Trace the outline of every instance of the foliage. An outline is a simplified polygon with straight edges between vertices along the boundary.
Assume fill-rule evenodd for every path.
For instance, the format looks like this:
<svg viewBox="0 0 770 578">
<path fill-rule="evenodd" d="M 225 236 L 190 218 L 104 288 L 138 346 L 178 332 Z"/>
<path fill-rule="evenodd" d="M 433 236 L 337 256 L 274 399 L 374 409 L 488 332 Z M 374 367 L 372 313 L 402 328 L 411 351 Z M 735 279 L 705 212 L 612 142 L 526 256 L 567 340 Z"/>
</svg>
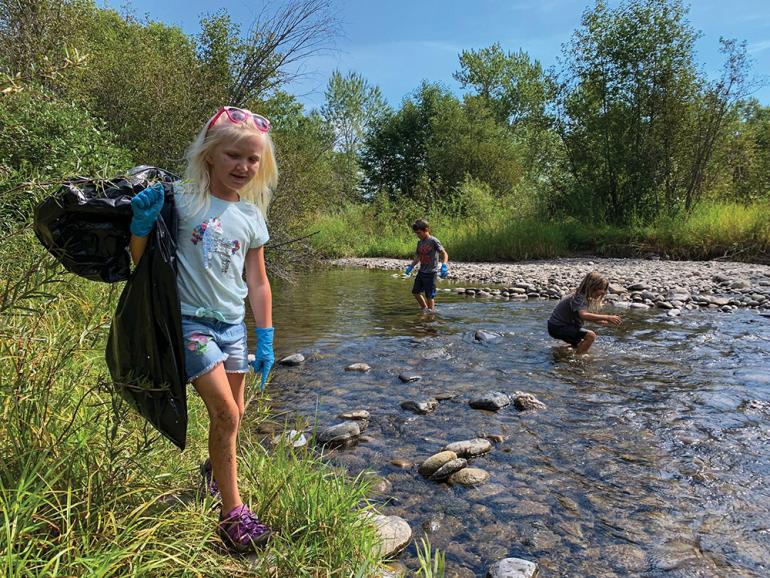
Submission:
<svg viewBox="0 0 770 578">
<path fill-rule="evenodd" d="M 374 123 L 389 111 L 377 86 L 371 86 L 359 73 L 351 72 L 344 76 L 338 71 L 334 71 L 328 82 L 325 94 L 325 102 L 320 111 L 322 118 L 333 129 L 335 136 L 335 167 L 340 189 L 347 198 L 352 200 L 359 197 L 359 178 L 358 157 L 365 134 Z"/>
<path fill-rule="evenodd" d="M 563 49 L 567 63 L 561 75 L 558 126 L 569 160 L 565 170 L 571 177 L 569 185 L 554 204 L 564 214 L 613 223 L 649 222 L 665 212 L 691 209 L 701 197 L 707 182 L 709 163 L 717 140 L 722 136 L 725 119 L 740 92 L 746 71 L 745 49 L 731 42 L 722 42 L 727 58 L 725 77 L 714 83 L 708 83 L 696 69 L 694 61 L 694 43 L 698 36 L 686 19 L 686 9 L 680 0 L 629 0 L 612 10 L 604 0 L 597 0 L 595 6 L 584 13 L 581 27 Z"/>
<path fill-rule="evenodd" d="M 130 155 L 114 143 L 115 137 L 106 128 L 104 124 L 77 105 L 58 99 L 46 89 L 29 87 L 24 90 L 0 98 L 0 152 L 0 228 L 7 228 L 13 223 L 26 223 L 36 203 L 50 190 L 50 186 L 65 178 L 80 175 L 112 175 L 128 166 Z"/>
<path fill-rule="evenodd" d="M 383 190 L 393 199 L 403 196 L 427 203 L 451 197 L 466 176 L 487 182 L 495 194 L 506 194 L 521 179 L 523 172 L 522 150 L 510 139 L 506 128 L 495 121 L 492 112 L 480 102 L 465 105 L 439 85 L 424 83 L 411 98 L 405 100 L 400 110 L 384 117 L 376 123 L 367 138 L 362 153 L 362 166 L 371 192 Z"/>
</svg>

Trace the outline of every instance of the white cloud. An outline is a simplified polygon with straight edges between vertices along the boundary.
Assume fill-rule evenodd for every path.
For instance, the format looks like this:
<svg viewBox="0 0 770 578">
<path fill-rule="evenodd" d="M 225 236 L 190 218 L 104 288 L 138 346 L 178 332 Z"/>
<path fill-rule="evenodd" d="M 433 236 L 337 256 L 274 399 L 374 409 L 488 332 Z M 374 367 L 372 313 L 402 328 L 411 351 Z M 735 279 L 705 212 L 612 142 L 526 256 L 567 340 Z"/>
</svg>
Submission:
<svg viewBox="0 0 770 578">
<path fill-rule="evenodd" d="M 754 54 L 770 49 L 770 40 L 766 40 L 750 44 L 747 48 L 748 53 Z"/>
</svg>

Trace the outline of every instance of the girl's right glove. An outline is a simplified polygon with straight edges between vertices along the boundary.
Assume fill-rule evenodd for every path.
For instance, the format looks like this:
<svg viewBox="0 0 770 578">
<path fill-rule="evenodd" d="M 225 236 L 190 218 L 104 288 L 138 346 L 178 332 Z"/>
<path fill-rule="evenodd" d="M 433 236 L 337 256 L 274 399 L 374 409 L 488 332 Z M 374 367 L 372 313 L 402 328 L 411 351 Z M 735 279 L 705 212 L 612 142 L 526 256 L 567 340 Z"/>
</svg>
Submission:
<svg viewBox="0 0 770 578">
<path fill-rule="evenodd" d="M 164 203 L 164 189 L 162 183 L 157 183 L 136 194 L 131 200 L 131 207 L 133 215 L 130 227 L 131 233 L 138 237 L 145 237 L 151 232 Z"/>
<path fill-rule="evenodd" d="M 445 279 L 448 275 L 447 265 L 446 263 L 442 263 L 440 269 L 440 273 L 439 275 L 441 279 Z"/>
</svg>

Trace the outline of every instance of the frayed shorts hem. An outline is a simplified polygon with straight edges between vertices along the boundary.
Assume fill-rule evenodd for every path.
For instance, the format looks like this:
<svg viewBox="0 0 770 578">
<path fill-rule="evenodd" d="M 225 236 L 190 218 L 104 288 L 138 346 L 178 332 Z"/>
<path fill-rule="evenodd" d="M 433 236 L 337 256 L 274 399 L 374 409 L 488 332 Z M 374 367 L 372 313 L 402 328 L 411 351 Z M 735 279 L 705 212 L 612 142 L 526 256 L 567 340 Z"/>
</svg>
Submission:
<svg viewBox="0 0 770 578">
<path fill-rule="evenodd" d="M 192 377 L 188 377 L 188 382 L 191 383 L 195 380 L 204 375 L 210 372 L 218 365 L 226 360 L 228 356 L 226 354 L 224 357 L 214 362 L 209 365 L 204 369 Z"/>
</svg>

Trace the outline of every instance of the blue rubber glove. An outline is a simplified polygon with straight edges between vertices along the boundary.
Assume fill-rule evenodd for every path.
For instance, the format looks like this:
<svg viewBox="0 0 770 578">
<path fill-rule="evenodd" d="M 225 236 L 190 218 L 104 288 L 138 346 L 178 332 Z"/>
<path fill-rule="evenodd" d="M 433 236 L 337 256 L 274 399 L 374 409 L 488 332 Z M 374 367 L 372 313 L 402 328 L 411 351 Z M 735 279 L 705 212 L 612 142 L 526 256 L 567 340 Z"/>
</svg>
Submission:
<svg viewBox="0 0 770 578">
<path fill-rule="evenodd" d="M 256 328 L 257 347 L 256 348 L 255 359 L 251 364 L 256 373 L 261 373 L 260 391 L 264 391 L 268 376 L 275 360 L 273 346 L 274 328 Z"/>
<path fill-rule="evenodd" d="M 442 263 L 441 266 L 439 275 L 441 279 L 445 279 L 448 276 L 447 265 L 446 263 Z"/>
<path fill-rule="evenodd" d="M 411 265 L 411 264 L 407 266 L 405 270 L 405 274 L 406 276 L 410 276 L 411 275 L 414 268 L 414 265 Z"/>
<path fill-rule="evenodd" d="M 146 237 L 152 230 L 156 220 L 164 204 L 164 191 L 162 183 L 156 183 L 155 185 L 146 188 L 131 199 L 131 207 L 133 214 L 130 230 L 133 235 L 140 237 Z"/>
</svg>

